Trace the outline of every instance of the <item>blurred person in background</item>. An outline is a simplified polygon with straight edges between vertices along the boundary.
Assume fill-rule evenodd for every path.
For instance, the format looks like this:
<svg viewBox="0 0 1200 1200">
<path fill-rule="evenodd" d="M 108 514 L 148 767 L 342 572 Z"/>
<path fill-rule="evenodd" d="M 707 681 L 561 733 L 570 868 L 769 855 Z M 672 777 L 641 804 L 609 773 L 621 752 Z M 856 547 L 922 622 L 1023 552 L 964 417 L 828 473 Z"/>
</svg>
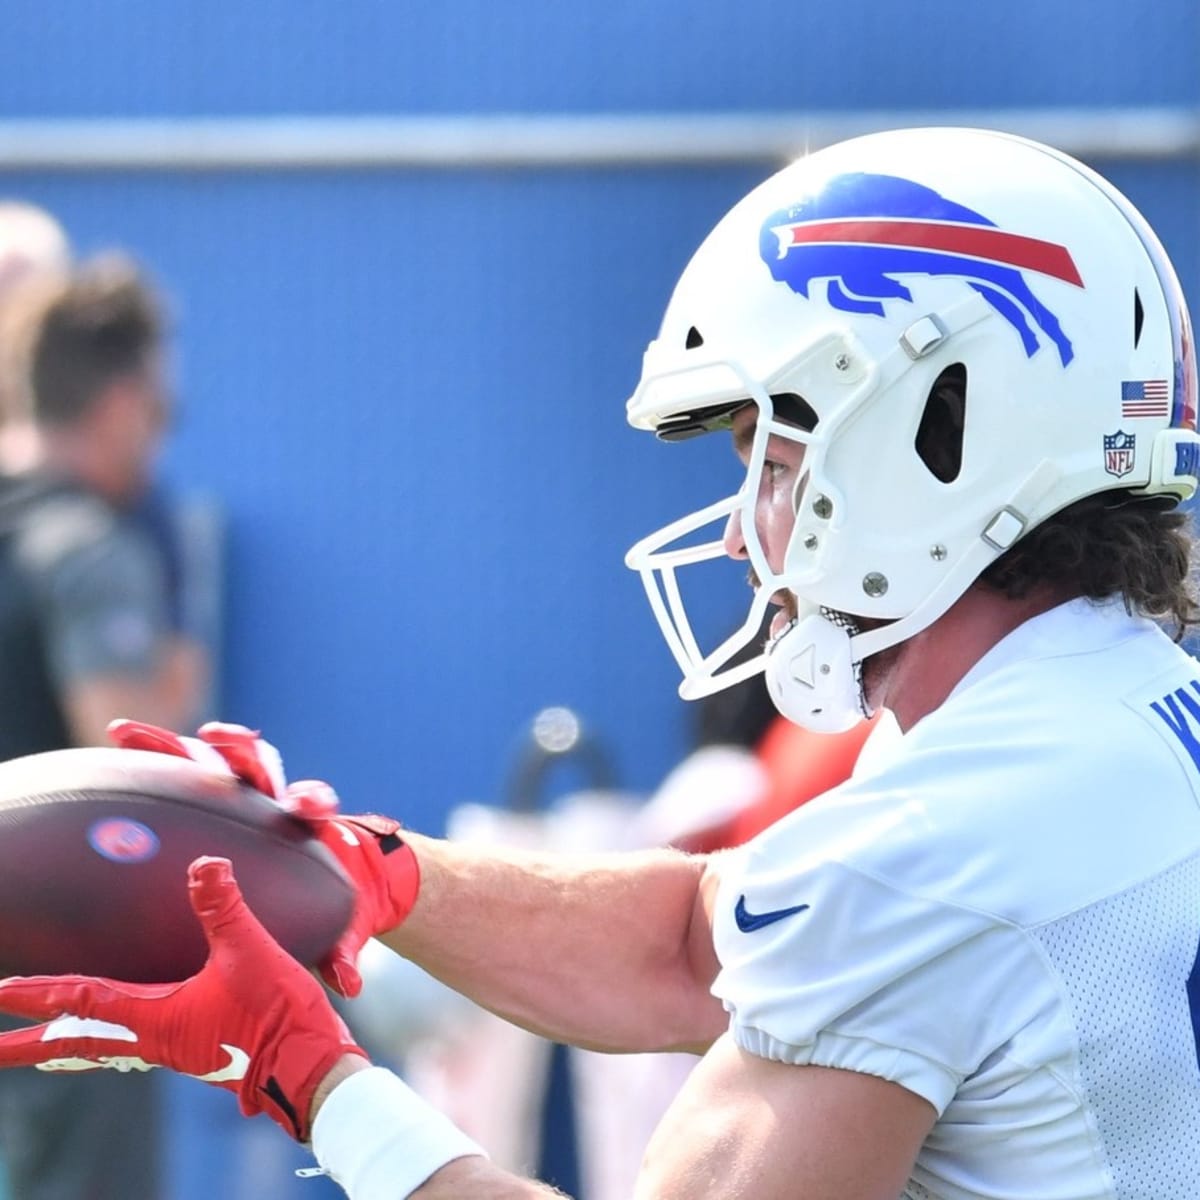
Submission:
<svg viewBox="0 0 1200 1200">
<path fill-rule="evenodd" d="M 62 272 L 44 272 L 12 294 L 4 309 L 4 395 L 9 399 L 8 450 L 20 452 L 0 484 L 0 758 L 102 742 L 108 720 L 131 711 L 162 722 L 190 721 L 198 716 L 208 668 L 203 650 L 176 630 L 177 572 L 161 528 L 156 529 L 145 504 L 156 454 L 169 422 L 171 404 L 162 302 L 135 264 L 113 255 Z M 164 1194 L 160 1182 L 160 1103 L 152 1076 L 124 1079 L 83 1072 L 59 1088 L 44 1074 L 29 1070 L 0 1077 L 0 1147 L 13 1200 L 151 1200 Z"/>
<path fill-rule="evenodd" d="M 8 330 L 9 321 L 17 319 L 23 307 L 19 298 L 24 291 L 64 277 L 70 268 L 72 255 L 69 239 L 60 222 L 48 211 L 26 201 L 14 198 L 0 200 L 0 361 L 0 435 L 0 469 L 7 473 L 26 469 L 34 461 L 36 440 L 28 404 L 27 388 L 16 384 L 16 372 L 9 360 L 13 339 Z"/>
</svg>

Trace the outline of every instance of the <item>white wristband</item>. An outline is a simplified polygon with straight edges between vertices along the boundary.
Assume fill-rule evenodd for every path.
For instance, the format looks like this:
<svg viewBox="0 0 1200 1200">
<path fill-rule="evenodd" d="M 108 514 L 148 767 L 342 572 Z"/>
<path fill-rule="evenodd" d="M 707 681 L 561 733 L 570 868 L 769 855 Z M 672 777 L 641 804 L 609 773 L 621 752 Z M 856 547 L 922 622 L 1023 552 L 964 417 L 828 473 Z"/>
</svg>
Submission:
<svg viewBox="0 0 1200 1200">
<path fill-rule="evenodd" d="M 401 1200 L 414 1192 L 445 1164 L 463 1156 L 485 1155 L 484 1150 L 395 1075 L 384 1068 L 375 1067 L 355 1073 L 335 1087 L 317 1113 L 312 1130 L 312 1151 L 323 1168 L 347 1193 L 351 1200 Z"/>
</svg>

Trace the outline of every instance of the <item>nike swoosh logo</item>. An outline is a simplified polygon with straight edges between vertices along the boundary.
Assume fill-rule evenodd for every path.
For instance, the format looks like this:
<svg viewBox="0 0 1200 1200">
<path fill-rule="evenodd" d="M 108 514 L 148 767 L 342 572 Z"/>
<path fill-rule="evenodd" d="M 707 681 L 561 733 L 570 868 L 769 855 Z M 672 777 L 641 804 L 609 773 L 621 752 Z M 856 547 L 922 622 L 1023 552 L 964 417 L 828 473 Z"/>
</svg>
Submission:
<svg viewBox="0 0 1200 1200">
<path fill-rule="evenodd" d="M 242 1080 L 247 1073 L 250 1063 L 250 1057 L 244 1050 L 232 1045 L 221 1043 L 221 1049 L 225 1050 L 229 1056 L 230 1062 L 224 1067 L 209 1073 L 195 1077 L 205 1082 L 216 1083 Z"/>
<path fill-rule="evenodd" d="M 735 919 L 738 929 L 745 933 L 756 931 L 792 915 L 808 910 L 810 905 L 804 904 L 758 913 L 751 913 L 746 907 L 744 893 L 738 899 L 735 909 Z"/>
</svg>

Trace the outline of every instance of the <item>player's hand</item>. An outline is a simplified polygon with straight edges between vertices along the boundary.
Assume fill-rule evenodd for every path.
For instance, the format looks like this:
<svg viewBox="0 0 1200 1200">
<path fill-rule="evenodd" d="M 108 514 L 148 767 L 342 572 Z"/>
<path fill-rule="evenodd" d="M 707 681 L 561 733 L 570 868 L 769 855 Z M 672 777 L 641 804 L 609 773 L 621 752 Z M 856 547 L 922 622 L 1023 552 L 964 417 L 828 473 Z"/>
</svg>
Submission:
<svg viewBox="0 0 1200 1200">
<path fill-rule="evenodd" d="M 313 1092 L 344 1054 L 363 1054 L 314 977 L 273 940 L 245 903 L 227 859 L 200 858 L 188 870 L 189 896 L 210 948 L 202 971 L 182 983 L 137 985 L 83 976 L 12 977 L 0 982 L 0 1010 L 45 1024 L 0 1034 L 0 1067 L 34 1066 L 47 1071 L 111 1068 L 123 1071 L 166 1067 L 235 1092 L 244 1115 L 265 1112 L 298 1141 L 308 1141 Z"/>
<path fill-rule="evenodd" d="M 118 747 L 155 751 L 191 759 L 226 774 L 231 774 L 274 800 L 290 814 L 308 824 L 314 835 L 333 853 L 356 887 L 356 903 L 346 930 L 318 968 L 327 985 L 346 998 L 359 995 L 363 984 L 356 964 L 361 947 L 372 937 L 392 930 L 405 919 L 415 903 L 419 887 L 419 870 L 415 855 L 399 833 L 401 826 L 395 819 L 376 815 L 340 816 L 337 795 L 327 783 L 311 780 L 287 784 L 280 753 L 254 731 L 237 724 L 211 722 L 201 727 L 196 738 L 186 737 L 154 725 L 122 719 L 111 722 L 107 732 Z"/>
</svg>

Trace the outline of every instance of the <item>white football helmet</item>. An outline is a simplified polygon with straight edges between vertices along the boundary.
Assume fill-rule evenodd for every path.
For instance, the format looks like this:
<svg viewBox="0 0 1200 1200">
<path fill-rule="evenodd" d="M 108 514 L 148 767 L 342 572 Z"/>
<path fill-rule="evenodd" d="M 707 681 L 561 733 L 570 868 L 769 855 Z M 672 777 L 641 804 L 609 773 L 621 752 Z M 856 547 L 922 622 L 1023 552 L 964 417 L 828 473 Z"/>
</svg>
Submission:
<svg viewBox="0 0 1200 1200">
<path fill-rule="evenodd" d="M 861 661 L 918 633 L 945 612 L 988 565 L 1029 529 L 1081 497 L 1111 488 L 1183 501 L 1194 493 L 1200 468 L 1194 346 L 1180 286 L 1158 239 L 1127 199 L 1090 169 L 1052 148 L 993 132 L 946 128 L 879 133 L 823 149 L 777 173 L 739 202 L 700 246 L 676 287 L 627 411 L 631 424 L 670 440 L 728 425 L 731 412 L 753 403 L 759 414 L 745 481 L 736 493 L 645 538 L 628 552 L 684 677 L 681 696 L 702 697 L 764 669 L 777 707 L 797 722 L 825 731 L 846 728 L 862 715 Z M 705 526 L 736 519 L 759 583 L 745 621 L 735 634 L 707 653 L 697 643 L 675 574 L 680 567 L 723 555 L 721 533 L 696 543 Z M 794 525 L 783 564 L 772 570 L 755 531 L 754 507 L 768 437 L 774 433 L 805 445 Z M 950 461 L 932 462 L 922 447 L 922 419 L 946 380 L 965 393 L 960 445 Z M 729 662 L 757 640 L 770 597 L 785 589 L 796 596 L 799 618 L 756 657 L 733 668 Z M 862 633 L 855 617 L 889 622 Z"/>
</svg>

